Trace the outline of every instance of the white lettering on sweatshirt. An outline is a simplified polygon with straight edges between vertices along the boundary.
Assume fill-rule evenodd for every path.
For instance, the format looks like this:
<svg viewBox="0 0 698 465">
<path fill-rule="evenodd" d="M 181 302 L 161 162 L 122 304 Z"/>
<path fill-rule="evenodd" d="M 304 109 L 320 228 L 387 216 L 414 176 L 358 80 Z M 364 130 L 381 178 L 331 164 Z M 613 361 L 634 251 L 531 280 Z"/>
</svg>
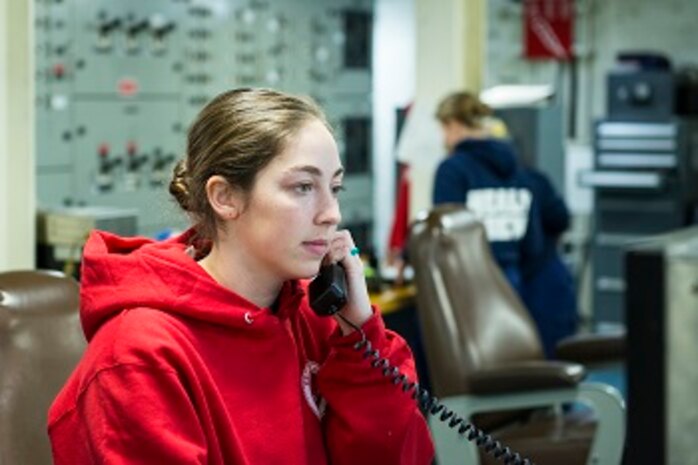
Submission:
<svg viewBox="0 0 698 465">
<path fill-rule="evenodd" d="M 500 241 L 516 241 L 524 237 L 528 226 L 528 221 L 532 200 L 532 193 L 526 188 L 488 188 L 486 189 L 475 189 L 467 192 L 466 205 L 484 225 L 488 238 L 491 242 Z"/>
</svg>

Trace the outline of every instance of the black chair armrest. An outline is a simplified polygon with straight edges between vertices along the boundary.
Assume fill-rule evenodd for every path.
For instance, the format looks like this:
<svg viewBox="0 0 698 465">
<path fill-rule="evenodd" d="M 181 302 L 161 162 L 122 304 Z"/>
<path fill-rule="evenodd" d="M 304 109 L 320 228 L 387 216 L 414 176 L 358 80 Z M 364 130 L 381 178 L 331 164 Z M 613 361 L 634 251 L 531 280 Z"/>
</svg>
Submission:
<svg viewBox="0 0 698 465">
<path fill-rule="evenodd" d="M 535 390 L 569 388 L 577 386 L 586 374 L 584 367 L 578 364 L 553 361 L 527 362 L 513 363 L 492 368 L 481 370 L 473 374 L 471 378 L 471 393 L 481 395 L 521 392 Z"/>
<path fill-rule="evenodd" d="M 595 364 L 607 362 L 621 361 L 625 358 L 626 350 L 626 337 L 625 332 L 615 332 L 613 333 L 590 333 L 571 336 L 560 341 L 556 347 L 556 357 L 561 360 L 585 364 Z"/>
</svg>

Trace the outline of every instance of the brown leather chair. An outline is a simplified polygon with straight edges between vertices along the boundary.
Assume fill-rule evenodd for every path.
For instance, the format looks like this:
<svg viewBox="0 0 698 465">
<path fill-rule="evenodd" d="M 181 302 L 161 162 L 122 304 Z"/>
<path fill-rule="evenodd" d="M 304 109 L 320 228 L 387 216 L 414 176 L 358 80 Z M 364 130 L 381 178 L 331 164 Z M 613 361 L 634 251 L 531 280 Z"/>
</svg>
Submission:
<svg viewBox="0 0 698 465">
<path fill-rule="evenodd" d="M 493 259 L 483 226 L 473 214 L 460 205 L 442 205 L 413 224 L 410 240 L 410 256 L 415 272 L 417 291 L 417 305 L 433 392 L 444 406 L 470 422 L 477 413 L 479 425 L 489 423 L 493 429 L 488 431 L 493 437 L 538 465 L 579 464 L 618 465 L 621 460 L 625 431 L 624 402 L 616 389 L 606 385 L 581 382 L 586 372 L 581 364 L 545 360 L 534 322 Z M 502 463 L 464 439 L 436 415 L 429 418 L 435 441 L 439 465 Z M 583 355 L 598 356 L 600 352 L 619 349 L 619 337 L 586 337 L 586 341 L 569 341 L 563 344 L 567 354 L 584 360 Z M 593 410 L 567 407 L 575 401 L 590 405 Z"/>
<path fill-rule="evenodd" d="M 49 406 L 77 363 L 86 345 L 80 326 L 78 312 L 78 285 L 73 279 L 53 271 L 15 271 L 0 273 L 0 465 L 50 465 L 52 461 L 46 426 Z"/>
</svg>

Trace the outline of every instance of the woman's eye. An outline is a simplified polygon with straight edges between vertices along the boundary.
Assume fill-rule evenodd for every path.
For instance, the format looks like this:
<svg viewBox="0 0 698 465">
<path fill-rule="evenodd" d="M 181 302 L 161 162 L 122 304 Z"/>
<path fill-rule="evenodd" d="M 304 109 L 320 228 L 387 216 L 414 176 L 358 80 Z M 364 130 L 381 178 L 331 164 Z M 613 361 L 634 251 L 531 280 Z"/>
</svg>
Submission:
<svg viewBox="0 0 698 465">
<path fill-rule="evenodd" d="M 312 183 L 302 183 L 295 186 L 297 192 L 302 193 L 307 193 L 311 191 L 312 191 L 313 187 Z"/>
<path fill-rule="evenodd" d="M 336 196 L 341 192 L 346 190 L 346 188 L 342 185 L 337 185 L 332 187 L 332 191 L 335 196 Z"/>
</svg>

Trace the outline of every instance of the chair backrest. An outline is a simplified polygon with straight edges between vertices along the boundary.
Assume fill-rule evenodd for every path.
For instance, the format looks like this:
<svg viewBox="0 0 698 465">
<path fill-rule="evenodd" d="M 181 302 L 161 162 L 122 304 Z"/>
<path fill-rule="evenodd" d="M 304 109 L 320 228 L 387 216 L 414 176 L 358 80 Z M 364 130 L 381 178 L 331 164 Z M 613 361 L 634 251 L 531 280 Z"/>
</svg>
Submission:
<svg viewBox="0 0 698 465">
<path fill-rule="evenodd" d="M 46 427 L 48 408 L 83 353 L 86 343 L 80 327 L 78 312 L 79 291 L 76 281 L 57 272 L 45 271 L 15 271 L 0 273 L 0 465 L 48 465 L 52 463 L 50 448 Z"/>
<path fill-rule="evenodd" d="M 439 397 L 470 393 L 469 374 L 482 369 L 495 367 L 508 362 L 544 359 L 542 347 L 533 321 L 524 305 L 506 279 L 492 256 L 484 227 L 473 214 L 461 205 L 440 205 L 413 224 L 410 237 L 410 260 L 414 268 L 417 290 L 417 305 L 433 391 Z"/>
</svg>

